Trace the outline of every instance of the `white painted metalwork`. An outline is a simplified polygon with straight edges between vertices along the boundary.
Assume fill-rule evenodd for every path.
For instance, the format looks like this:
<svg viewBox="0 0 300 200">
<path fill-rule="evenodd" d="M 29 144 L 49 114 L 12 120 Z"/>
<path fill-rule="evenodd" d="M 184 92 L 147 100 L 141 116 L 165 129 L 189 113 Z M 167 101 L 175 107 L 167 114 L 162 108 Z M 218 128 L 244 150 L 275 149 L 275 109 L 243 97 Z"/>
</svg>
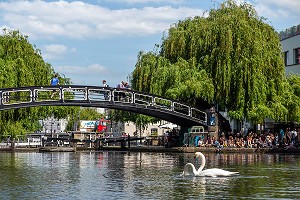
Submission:
<svg viewBox="0 0 300 200">
<path fill-rule="evenodd" d="M 52 86 L 40 87 L 36 86 L 17 88 L 5 88 L 0 91 L 0 110 L 10 109 L 22 107 L 26 107 L 38 105 L 74 105 L 79 106 L 81 105 L 88 106 L 92 104 L 105 107 L 109 105 L 113 109 L 115 105 L 119 109 L 129 106 L 134 110 L 134 108 L 143 109 L 153 112 L 158 112 L 170 115 L 179 116 L 207 125 L 207 115 L 206 111 L 202 111 L 185 104 L 153 95 L 130 90 L 124 90 L 113 88 L 90 86 L 60 86 Z M 51 99 L 51 95 L 55 90 L 57 94 Z"/>
<path fill-rule="evenodd" d="M 2 92 L 1 97 L 1 103 L 4 105 L 20 104 L 23 103 L 31 103 L 32 101 L 32 91 L 29 89 L 18 89 L 20 90 L 15 89 L 14 90 Z M 24 95 L 21 93 L 29 93 L 28 95 Z"/>
</svg>

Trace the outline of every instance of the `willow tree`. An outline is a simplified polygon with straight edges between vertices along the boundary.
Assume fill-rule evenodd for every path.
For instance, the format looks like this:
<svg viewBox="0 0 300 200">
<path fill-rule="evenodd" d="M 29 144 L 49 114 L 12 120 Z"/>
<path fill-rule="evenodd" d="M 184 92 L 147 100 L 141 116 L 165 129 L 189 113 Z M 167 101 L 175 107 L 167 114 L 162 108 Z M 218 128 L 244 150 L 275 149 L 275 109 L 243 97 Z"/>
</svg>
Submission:
<svg viewBox="0 0 300 200">
<path fill-rule="evenodd" d="M 194 104 L 204 96 L 205 100 L 211 103 L 213 101 L 214 93 L 214 88 L 213 83 L 208 73 L 204 70 L 198 70 L 197 64 L 193 58 L 186 60 L 179 58 L 175 63 L 171 63 L 168 59 L 162 56 L 151 53 L 153 52 L 147 53 L 140 52 L 138 58 L 138 62 L 135 69 L 132 74 L 132 80 L 131 82 L 134 89 L 170 98 L 177 99 L 193 104 Z"/>
<path fill-rule="evenodd" d="M 289 74 L 287 77 L 288 83 L 290 84 L 286 84 L 285 91 L 284 95 L 282 97 L 282 101 L 284 101 L 285 105 L 287 105 L 288 110 L 288 114 L 286 116 L 286 121 L 293 121 L 300 122 L 300 106 L 299 108 L 300 102 L 300 76 L 296 74 Z"/>
<path fill-rule="evenodd" d="M 284 69 L 284 63 L 282 58 L 280 41 L 278 35 L 272 26 L 266 23 L 264 18 L 258 16 L 254 8 L 248 3 L 237 4 L 231 0 L 223 2 L 217 9 L 211 9 L 207 17 L 199 16 L 180 21 L 174 26 L 170 28 L 168 36 L 162 39 L 161 50 L 159 54 L 149 53 L 141 53 L 132 76 L 132 88 L 194 103 L 196 107 L 199 102 L 207 101 L 228 109 L 231 118 L 240 119 L 246 118 L 254 122 L 260 122 L 267 117 L 278 120 L 285 120 L 288 109 L 282 98 L 286 84 Z"/>
<path fill-rule="evenodd" d="M 4 88 L 28 86 L 50 85 L 49 83 L 54 71 L 51 65 L 43 60 L 40 50 L 37 49 L 29 43 L 27 36 L 23 36 L 19 31 L 13 31 L 4 29 L 3 33 L 0 37 L 0 88 Z M 66 117 L 69 114 L 73 112 L 73 108 L 55 107 L 36 107 L 32 108 L 25 108 L 3 111 L 0 112 L 0 135 L 11 135 L 13 136 L 23 134 L 28 131 L 36 131 L 38 119 L 42 119 L 52 115 L 58 118 Z M 62 82 L 64 81 L 60 76 Z"/>
</svg>

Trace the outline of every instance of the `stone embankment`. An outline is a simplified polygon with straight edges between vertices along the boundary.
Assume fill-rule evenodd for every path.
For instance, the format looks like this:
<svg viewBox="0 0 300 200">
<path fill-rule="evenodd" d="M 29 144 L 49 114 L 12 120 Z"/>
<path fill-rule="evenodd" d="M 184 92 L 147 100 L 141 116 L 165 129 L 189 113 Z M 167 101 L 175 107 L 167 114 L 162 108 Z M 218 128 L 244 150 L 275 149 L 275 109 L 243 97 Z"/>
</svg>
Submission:
<svg viewBox="0 0 300 200">
<path fill-rule="evenodd" d="M 100 149 L 103 150 L 122 150 L 140 152 L 164 152 L 185 153 L 194 153 L 199 151 L 202 152 L 206 152 L 227 153 L 300 153 L 300 148 L 295 147 L 285 148 L 222 148 L 220 149 L 212 147 L 177 147 L 167 148 L 160 146 L 136 146 L 130 147 L 130 149 L 126 148 L 126 147 L 122 149 L 120 147 L 114 146 L 110 146 L 108 147 L 104 147 Z"/>
<path fill-rule="evenodd" d="M 176 147 L 168 148 L 161 146 L 132 146 L 129 148 L 126 147 L 122 148 L 119 146 L 104 146 L 99 149 L 91 148 L 83 148 L 79 147 L 75 148 L 71 147 L 51 147 L 29 148 L 17 148 L 13 149 L 9 148 L 0 148 L 0 151 L 11 152 L 69 152 L 74 151 L 72 152 L 79 151 L 121 151 L 144 152 L 149 152 L 168 153 L 166 152 L 175 153 L 194 153 L 199 151 L 202 152 L 228 153 L 281 153 L 300 154 L 300 147 L 278 148 L 239 148 L 222 148 L 220 149 L 212 147 Z"/>
</svg>

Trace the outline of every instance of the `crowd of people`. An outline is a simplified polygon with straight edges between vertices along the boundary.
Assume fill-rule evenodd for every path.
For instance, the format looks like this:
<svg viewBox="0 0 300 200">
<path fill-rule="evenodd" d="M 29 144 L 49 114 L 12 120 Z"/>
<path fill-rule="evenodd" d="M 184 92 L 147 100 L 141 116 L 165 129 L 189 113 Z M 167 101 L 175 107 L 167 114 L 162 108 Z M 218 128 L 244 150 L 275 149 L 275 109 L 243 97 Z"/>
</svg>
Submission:
<svg viewBox="0 0 300 200">
<path fill-rule="evenodd" d="M 128 82 L 122 81 L 118 84 L 117 84 L 116 88 L 123 89 L 131 89 L 131 88 Z M 106 81 L 107 80 L 103 80 L 102 83 L 103 87 L 109 87 L 109 86 Z"/>
<path fill-rule="evenodd" d="M 197 142 L 197 146 L 208 147 L 218 147 L 222 148 L 226 147 L 237 148 L 264 148 L 281 147 L 285 148 L 294 147 L 299 147 L 300 141 L 299 130 L 287 128 L 285 131 L 281 129 L 277 132 L 271 133 L 273 132 L 259 133 L 259 134 L 249 130 L 248 134 L 244 135 L 239 132 L 237 133 L 227 132 L 229 133 L 221 133 L 218 139 L 214 137 L 208 137 L 205 141 L 199 138 Z"/>
</svg>

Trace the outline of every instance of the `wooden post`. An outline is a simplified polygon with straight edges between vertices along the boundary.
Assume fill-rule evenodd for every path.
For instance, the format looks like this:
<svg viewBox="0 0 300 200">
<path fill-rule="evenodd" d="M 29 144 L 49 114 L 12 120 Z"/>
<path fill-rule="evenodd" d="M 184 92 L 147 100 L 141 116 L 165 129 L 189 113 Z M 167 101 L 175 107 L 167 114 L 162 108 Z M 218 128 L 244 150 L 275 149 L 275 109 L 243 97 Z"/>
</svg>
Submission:
<svg viewBox="0 0 300 200">
<path fill-rule="evenodd" d="M 125 144 L 126 142 L 124 138 L 122 141 L 121 139 L 121 149 L 124 149 L 125 148 Z"/>
<path fill-rule="evenodd" d="M 15 144 L 15 140 L 14 138 L 11 142 L 11 150 L 14 151 L 15 151 L 16 147 Z"/>
</svg>

